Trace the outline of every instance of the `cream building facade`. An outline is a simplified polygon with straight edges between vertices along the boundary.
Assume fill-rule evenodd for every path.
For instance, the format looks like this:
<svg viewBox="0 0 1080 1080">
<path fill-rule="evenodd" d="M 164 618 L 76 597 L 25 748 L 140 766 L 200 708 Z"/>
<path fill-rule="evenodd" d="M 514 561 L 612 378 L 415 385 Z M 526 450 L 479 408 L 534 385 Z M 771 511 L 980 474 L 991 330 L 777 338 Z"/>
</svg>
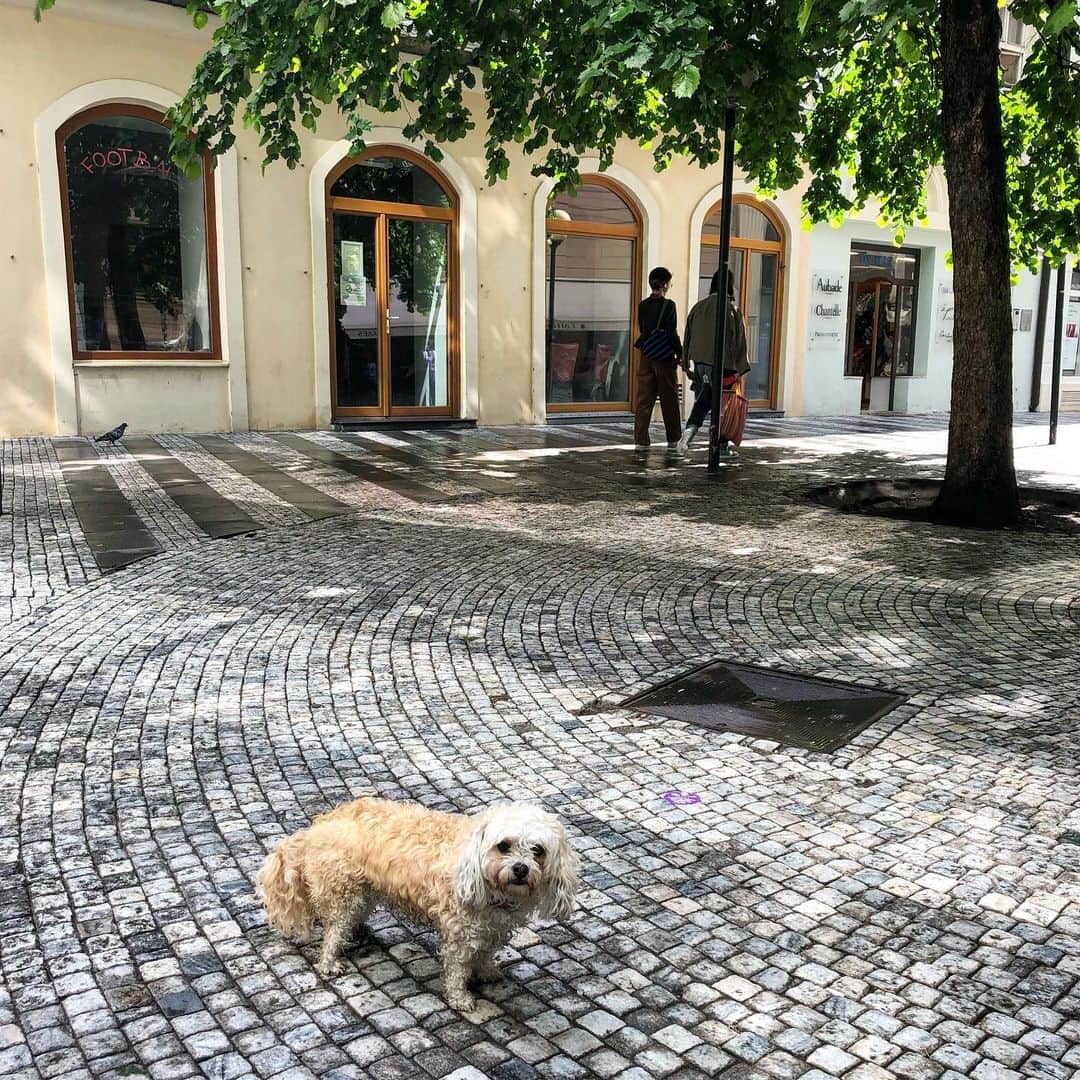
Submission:
<svg viewBox="0 0 1080 1080">
<path fill-rule="evenodd" d="M 318 133 L 303 132 L 303 167 L 261 169 L 257 139 L 246 131 L 203 183 L 186 181 L 168 163 L 160 114 L 179 98 L 206 42 L 181 8 L 152 0 L 63 0 L 39 26 L 32 19 L 32 0 L 0 0 L 0 27 L 9 60 L 1 73 L 0 327 L 4 336 L 0 435 L 94 434 L 123 420 L 143 432 L 310 428 L 342 423 L 475 421 L 486 424 L 541 423 L 627 413 L 636 366 L 634 312 L 652 265 L 670 267 L 681 321 L 716 267 L 720 171 L 681 163 L 658 175 L 647 153 L 627 144 L 604 175 L 588 160 L 579 193 L 550 202 L 551 183 L 530 176 L 527 160 L 514 161 L 508 180 L 489 187 L 484 182 L 482 132 L 449 146 L 437 165 L 403 137 L 396 117 L 377 116 L 363 159 L 350 159 L 341 124 L 328 114 Z M 945 184 L 932 178 L 929 220 L 896 249 L 869 213 L 840 227 L 801 228 L 798 190 L 766 201 L 737 177 L 733 257 L 754 365 L 750 393 L 757 408 L 827 415 L 891 408 L 914 412 L 947 410 L 951 372 L 951 276 Z M 1025 273 L 1014 290 L 1016 408 L 1026 408 L 1031 394 L 1038 282 Z M 1074 273 L 1072 336 L 1066 339 L 1066 370 L 1074 373 L 1080 278 Z M 1050 333 L 1046 334 L 1043 381 L 1049 380 Z"/>
</svg>

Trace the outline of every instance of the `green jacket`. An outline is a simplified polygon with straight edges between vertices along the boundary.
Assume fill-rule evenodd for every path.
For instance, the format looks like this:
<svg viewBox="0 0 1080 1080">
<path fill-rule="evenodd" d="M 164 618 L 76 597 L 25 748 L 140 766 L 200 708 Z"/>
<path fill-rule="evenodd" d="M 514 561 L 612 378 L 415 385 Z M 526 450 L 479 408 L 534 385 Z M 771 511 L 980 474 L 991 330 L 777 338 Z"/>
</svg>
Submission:
<svg viewBox="0 0 1080 1080">
<path fill-rule="evenodd" d="M 717 303 L 718 295 L 713 293 L 694 304 L 687 317 L 684 339 L 684 358 L 695 366 L 711 366 L 715 361 L 716 339 Z M 726 343 L 724 369 L 744 376 L 752 367 L 748 360 L 746 335 L 743 320 L 736 307 L 729 300 L 728 305 Z"/>
</svg>

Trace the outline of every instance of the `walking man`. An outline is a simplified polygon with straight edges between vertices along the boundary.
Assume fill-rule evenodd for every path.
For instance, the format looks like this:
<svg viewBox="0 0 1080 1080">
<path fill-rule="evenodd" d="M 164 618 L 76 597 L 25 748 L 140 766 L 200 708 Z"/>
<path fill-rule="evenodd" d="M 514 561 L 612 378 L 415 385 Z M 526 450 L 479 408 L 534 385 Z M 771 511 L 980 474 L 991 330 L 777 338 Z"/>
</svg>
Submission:
<svg viewBox="0 0 1080 1080">
<path fill-rule="evenodd" d="M 688 314 L 685 335 L 686 340 L 683 366 L 689 376 L 693 364 L 692 376 L 696 397 L 683 434 L 678 443 L 678 450 L 685 452 L 705 420 L 712 406 L 712 384 L 716 345 L 716 327 L 719 310 L 719 287 L 721 270 L 713 274 L 709 295 L 695 304 Z M 722 390 L 737 393 L 746 373 L 750 371 L 745 330 L 742 316 L 735 305 L 734 292 L 734 276 L 728 268 L 725 296 L 728 307 L 727 321 L 729 330 L 726 336 Z M 721 436 L 720 453 L 723 458 L 738 456 L 727 439 Z"/>
</svg>

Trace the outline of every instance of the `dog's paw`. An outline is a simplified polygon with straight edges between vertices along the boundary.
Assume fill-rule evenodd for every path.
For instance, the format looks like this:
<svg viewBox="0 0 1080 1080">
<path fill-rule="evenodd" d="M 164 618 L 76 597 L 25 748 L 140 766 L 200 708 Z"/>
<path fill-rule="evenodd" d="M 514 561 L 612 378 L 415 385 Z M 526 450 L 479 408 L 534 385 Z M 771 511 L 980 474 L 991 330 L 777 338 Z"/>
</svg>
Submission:
<svg viewBox="0 0 1080 1080">
<path fill-rule="evenodd" d="M 471 1012 L 476 1006 L 476 1000 L 474 996 L 467 992 L 459 992 L 461 993 L 448 994 L 446 998 L 447 1003 L 452 1009 L 462 1012 Z"/>
<path fill-rule="evenodd" d="M 346 970 L 346 966 L 343 960 L 338 958 L 328 961 L 321 961 L 316 965 L 316 969 L 323 977 L 330 978 L 343 974 Z"/>
</svg>

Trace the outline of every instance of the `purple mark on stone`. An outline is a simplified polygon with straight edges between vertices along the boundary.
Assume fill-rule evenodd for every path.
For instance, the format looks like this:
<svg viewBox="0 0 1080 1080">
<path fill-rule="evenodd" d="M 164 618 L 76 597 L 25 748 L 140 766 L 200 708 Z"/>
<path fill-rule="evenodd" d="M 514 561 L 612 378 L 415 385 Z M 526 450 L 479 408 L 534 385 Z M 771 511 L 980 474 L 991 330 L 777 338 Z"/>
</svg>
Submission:
<svg viewBox="0 0 1080 1080">
<path fill-rule="evenodd" d="M 662 797 L 668 803 L 674 805 L 693 805 L 701 802 L 701 796 L 697 792 L 683 791 L 675 789 L 665 792 Z"/>
</svg>

